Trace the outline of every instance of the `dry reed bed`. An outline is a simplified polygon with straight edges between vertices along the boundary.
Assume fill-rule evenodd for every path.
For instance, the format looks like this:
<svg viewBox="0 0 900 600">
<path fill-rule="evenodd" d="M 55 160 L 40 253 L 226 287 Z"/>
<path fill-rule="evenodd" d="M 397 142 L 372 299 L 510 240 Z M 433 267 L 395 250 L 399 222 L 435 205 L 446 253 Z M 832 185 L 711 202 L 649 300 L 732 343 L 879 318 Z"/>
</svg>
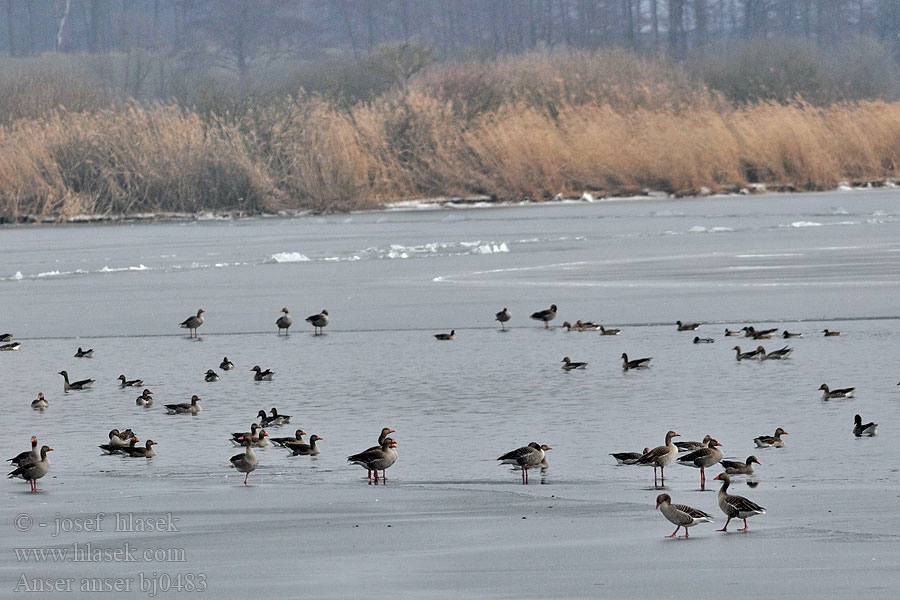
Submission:
<svg viewBox="0 0 900 600">
<path fill-rule="evenodd" d="M 607 194 L 627 193 L 648 188 L 677 193 L 742 186 L 754 182 L 789 184 L 804 189 L 826 189 L 845 179 L 875 179 L 895 175 L 900 153 L 900 104 L 876 101 L 827 106 L 764 104 L 743 108 L 724 107 L 714 102 L 699 102 L 697 107 L 614 108 L 611 104 L 557 102 L 551 109 L 521 100 L 505 102 L 470 119 L 461 115 L 459 106 L 422 87 L 346 109 L 316 98 L 288 98 L 238 117 L 205 117 L 171 104 L 131 105 L 84 114 L 55 110 L 47 119 L 22 121 L 0 128 L 0 217 L 10 222 L 26 215 L 49 216 L 240 210 L 252 213 L 294 207 L 336 211 L 370 207 L 401 198 L 487 193 L 503 199 L 544 199 L 559 192 L 578 194 L 586 190 Z"/>
</svg>

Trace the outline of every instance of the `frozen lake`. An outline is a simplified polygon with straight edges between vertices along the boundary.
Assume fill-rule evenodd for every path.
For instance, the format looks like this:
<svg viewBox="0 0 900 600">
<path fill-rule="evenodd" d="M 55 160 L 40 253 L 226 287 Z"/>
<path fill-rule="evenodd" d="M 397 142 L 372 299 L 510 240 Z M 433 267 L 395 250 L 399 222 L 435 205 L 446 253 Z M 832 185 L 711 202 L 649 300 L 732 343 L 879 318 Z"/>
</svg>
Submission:
<svg viewBox="0 0 900 600">
<path fill-rule="evenodd" d="M 900 395 L 900 190 L 407 210 L 303 218 L 147 224 L 0 228 L 0 333 L 11 331 L 22 349 L 0 353 L 1 404 L 8 433 L 0 442 L 4 459 L 27 448 L 30 435 L 54 447 L 51 470 L 35 495 L 21 479 L 2 485 L 0 597 L 13 597 L 35 578 L 73 580 L 60 597 L 99 597 L 79 590 L 83 577 L 127 580 L 134 596 L 190 597 L 199 576 L 214 597 L 262 596 L 440 598 L 576 598 L 750 596 L 777 591 L 794 597 L 894 598 L 900 582 L 900 530 L 897 417 Z M 694 440 L 711 433 L 731 458 L 759 457 L 752 489 L 738 476 L 731 489 L 765 506 L 769 514 L 750 519 L 750 533 L 715 533 L 724 523 L 712 480 L 701 493 L 696 469 L 669 466 L 665 492 L 716 517 L 716 524 L 695 526 L 688 541 L 662 539 L 675 528 L 656 511 L 652 469 L 616 466 L 609 453 L 660 445 L 668 428 Z M 260 464 L 246 489 L 230 464 L 229 432 L 247 430 L 258 410 L 274 406 L 294 419 L 269 433 L 286 437 L 298 427 L 323 437 L 319 457 L 290 457 L 280 447 L 259 449 Z M 725 337 L 722 332 L 749 324 L 803 332 L 789 361 L 736 361 L 731 346 L 778 348 L 783 341 Z M 384 486 L 368 486 L 362 468 L 346 465 L 346 455 L 371 447 L 383 425 L 396 429 L 399 457 Z M 551 445 L 548 470 L 525 486 L 496 456 L 532 441 Z M 139 561 L 21 558 L 30 548 L 82 548 L 89 543 L 96 549 L 134 549 L 154 555 Z M 97 447 L 114 426 L 159 442 L 153 460 L 103 456 Z M 583 319 L 623 328 L 619 337 L 544 328 L 527 316 L 553 303 L 560 308 L 555 324 Z M 116 526 L 115 512 L 138 519 L 177 518 L 174 530 L 150 533 Z M 139 390 L 118 387 L 117 375 L 143 379 L 156 398 L 150 409 L 134 406 Z M 784 449 L 757 449 L 752 440 L 781 426 L 789 432 Z M 166 415 L 162 404 L 188 401 L 193 393 L 202 397 L 200 415 Z M 855 412 L 880 424 L 878 437 L 857 439 L 850 433 Z M 63 393 L 60 371 L 97 380 L 91 391 Z M 197 341 L 176 325 L 201 307 L 207 312 Z M 823 402 L 818 386 L 857 387 L 856 398 Z M 653 357 L 650 370 L 622 372 L 621 353 Z M 303 318 L 326 307 L 332 320 L 317 338 Z M 277 338 L 274 322 L 285 305 L 296 321 L 289 336 Z M 213 384 L 202 378 L 227 355 L 237 366 Z M 56 524 L 93 523 L 102 512 L 100 530 L 55 532 Z M 561 357 L 590 362 L 586 371 L 562 372 Z M 492 318 L 504 306 L 514 315 L 503 334 Z M 272 382 L 253 382 L 250 366 L 276 371 Z M 51 404 L 43 414 L 28 406 L 40 390 Z M 696 333 L 675 331 L 677 320 L 704 323 Z M 73 358 L 77 346 L 95 348 L 94 359 Z M 437 342 L 432 333 L 457 331 L 455 342 Z M 714 344 L 692 345 L 694 335 L 715 338 Z M 836 339 L 820 336 L 825 327 L 842 332 Z"/>
</svg>

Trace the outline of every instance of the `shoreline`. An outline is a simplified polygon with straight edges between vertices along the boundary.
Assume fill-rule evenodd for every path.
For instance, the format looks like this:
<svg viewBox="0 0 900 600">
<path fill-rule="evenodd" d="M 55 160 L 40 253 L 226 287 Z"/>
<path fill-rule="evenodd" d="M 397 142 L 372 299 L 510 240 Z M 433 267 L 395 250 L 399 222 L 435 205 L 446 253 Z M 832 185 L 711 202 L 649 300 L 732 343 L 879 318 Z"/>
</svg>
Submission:
<svg viewBox="0 0 900 600">
<path fill-rule="evenodd" d="M 222 211 L 137 213 L 115 214 L 86 214 L 64 217 L 60 215 L 44 217 L 33 215 L 24 215 L 14 222 L 0 218 L 0 227 L 11 227 L 23 225 L 98 224 L 129 224 L 134 223 L 228 221 L 253 218 L 260 219 L 295 218 L 333 214 L 353 214 L 396 211 L 434 210 L 445 208 L 475 208 L 538 205 L 557 203 L 571 203 L 616 202 L 667 199 L 692 199 L 778 193 L 800 194 L 817 192 L 860 191 L 876 189 L 892 189 L 900 187 L 900 178 L 891 177 L 877 180 L 843 181 L 830 190 L 805 190 L 793 184 L 774 184 L 756 183 L 743 187 L 735 185 L 723 187 L 723 192 L 715 192 L 707 188 L 671 193 L 666 191 L 645 189 L 639 193 L 628 195 L 608 194 L 595 190 L 582 192 L 581 196 L 558 194 L 547 200 L 501 200 L 494 196 L 479 195 L 459 197 L 453 196 L 403 200 L 383 204 L 377 208 L 349 211 L 324 211 L 312 209 L 287 209 L 274 212 L 255 212 L 240 210 Z"/>
</svg>

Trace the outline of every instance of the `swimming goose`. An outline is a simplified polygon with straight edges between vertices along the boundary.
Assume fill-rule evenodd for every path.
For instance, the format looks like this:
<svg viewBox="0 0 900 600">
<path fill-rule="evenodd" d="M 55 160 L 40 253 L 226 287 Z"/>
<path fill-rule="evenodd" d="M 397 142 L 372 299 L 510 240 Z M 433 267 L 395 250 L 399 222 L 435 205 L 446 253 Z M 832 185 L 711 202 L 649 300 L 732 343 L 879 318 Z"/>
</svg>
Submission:
<svg viewBox="0 0 900 600">
<path fill-rule="evenodd" d="M 557 314 L 557 306 L 553 303 L 550 308 L 540 311 L 535 312 L 529 317 L 535 320 L 543 321 L 545 325 L 545 329 L 549 328 L 548 322 L 556 318 Z"/>
<path fill-rule="evenodd" d="M 96 380 L 90 379 L 81 380 L 71 383 L 70 383 L 67 371 L 64 370 L 57 373 L 64 377 L 64 393 L 66 393 L 70 390 L 84 390 L 90 388 L 95 381 Z"/>
<path fill-rule="evenodd" d="M 685 528 L 685 538 L 689 538 L 688 528 L 697 524 L 707 522 L 713 522 L 713 518 L 708 514 L 704 512 L 686 505 L 679 504 L 671 505 L 671 497 L 667 494 L 661 494 L 657 497 L 656 506 L 665 517 L 672 523 L 677 525 L 676 530 L 670 535 L 665 537 L 673 538 L 681 527 Z"/>
<path fill-rule="evenodd" d="M 613 456 L 617 461 L 617 465 L 635 465 L 638 459 L 649 451 L 649 448 L 645 447 L 642 452 L 631 452 L 611 453 L 610 456 Z"/>
<path fill-rule="evenodd" d="M 839 336 L 841 335 L 839 331 L 829 331 L 828 329 L 824 329 L 822 332 L 824 337 L 832 337 Z"/>
<path fill-rule="evenodd" d="M 323 328 L 328 325 L 329 320 L 328 311 L 324 309 L 320 313 L 308 317 L 304 320 L 314 326 L 314 335 L 319 335 L 323 334 Z"/>
<path fill-rule="evenodd" d="M 54 449 L 45 444 L 40 451 L 40 458 L 39 460 L 22 464 L 8 474 L 8 478 L 20 477 L 31 484 L 31 491 L 35 492 L 40 490 L 36 486 L 36 480 L 41 478 L 46 475 L 49 470 L 50 464 L 46 454 Z"/>
<path fill-rule="evenodd" d="M 567 321 L 564 321 L 560 327 L 565 329 L 570 332 L 574 330 L 577 330 L 577 328 Z"/>
<path fill-rule="evenodd" d="M 385 479 L 384 473 L 385 469 L 391 466 L 397 460 L 396 443 L 392 438 L 386 437 L 383 441 L 380 447 L 368 450 L 348 457 L 349 462 L 367 469 L 370 480 L 372 472 L 374 472 L 374 480 L 377 485 L 378 482 L 378 471 L 382 470 L 382 478 Z"/>
<path fill-rule="evenodd" d="M 740 346 L 735 346 L 731 349 L 736 352 L 736 360 L 738 361 L 756 358 L 759 354 L 759 350 L 755 350 L 746 352 L 742 352 Z"/>
<path fill-rule="evenodd" d="M 230 370 L 234 368 L 234 364 L 227 357 L 223 357 L 223 359 L 219 366 L 219 368 L 225 371 L 226 371 Z"/>
<path fill-rule="evenodd" d="M 79 346 L 74 356 L 80 358 L 92 358 L 94 351 L 93 349 L 84 350 Z"/>
<path fill-rule="evenodd" d="M 823 391 L 822 399 L 827 400 L 834 398 L 850 398 L 854 397 L 855 391 L 855 387 L 853 387 L 830 390 L 828 385 L 823 383 L 818 390 Z"/>
<path fill-rule="evenodd" d="M 679 452 L 686 452 L 708 447 L 708 443 L 712 438 L 707 433 L 701 441 L 681 441 L 675 442 L 676 447 L 678 448 Z"/>
<path fill-rule="evenodd" d="M 267 369 L 264 371 L 257 365 L 250 370 L 255 372 L 254 377 L 254 381 L 271 381 L 275 373 L 269 369 Z"/>
<path fill-rule="evenodd" d="M 854 423 L 853 434 L 857 437 L 864 436 L 876 436 L 877 424 L 873 422 L 870 422 L 866 424 L 862 424 L 862 417 L 857 413 L 854 418 Z"/>
<path fill-rule="evenodd" d="M 290 415 L 279 414 L 276 408 L 272 407 L 270 411 L 271 412 L 270 423 L 274 425 L 281 425 L 290 423 L 291 417 Z"/>
<path fill-rule="evenodd" d="M 780 427 L 775 430 L 774 436 L 760 436 L 754 439 L 754 441 L 758 447 L 762 448 L 769 447 L 773 447 L 780 448 L 785 446 L 784 442 L 781 438 L 782 435 L 788 435 L 788 433 Z"/>
<path fill-rule="evenodd" d="M 0 334 L 0 342 L 11 342 L 13 337 L 11 333 L 2 333 L 4 334 Z"/>
<path fill-rule="evenodd" d="M 12 343 L 4 344 L 0 347 L 0 351 L 17 351 L 21 344 L 18 342 L 14 342 Z"/>
<path fill-rule="evenodd" d="M 143 385 L 143 380 L 139 379 L 132 380 L 128 380 L 123 373 L 117 379 L 121 382 L 119 387 L 139 387 Z"/>
<path fill-rule="evenodd" d="M 189 317 L 180 323 L 180 328 L 189 328 L 189 337 L 198 337 L 197 329 L 204 323 L 204 319 L 201 315 L 205 312 L 203 309 L 199 309 L 196 315 Z"/>
<path fill-rule="evenodd" d="M 317 441 L 325 439 L 315 434 L 311 436 L 308 444 L 301 441 L 295 441 L 293 442 L 289 441 L 282 445 L 292 451 L 292 456 L 305 455 L 313 456 L 318 455 L 320 451 L 316 444 Z"/>
<path fill-rule="evenodd" d="M 780 349 L 767 353 L 763 346 L 758 346 L 757 350 L 760 360 L 787 359 L 793 351 L 793 348 L 785 346 Z"/>
<path fill-rule="evenodd" d="M 566 363 L 561 368 L 567 372 L 576 369 L 585 369 L 588 363 L 584 362 L 572 362 L 568 356 L 561 360 L 562 363 Z"/>
<path fill-rule="evenodd" d="M 697 336 L 692 340 L 694 344 L 709 343 L 713 343 L 716 341 L 712 338 L 701 338 Z"/>
<path fill-rule="evenodd" d="M 285 307 L 280 310 L 284 314 L 276 320 L 276 325 L 278 329 L 278 335 L 280 335 L 282 330 L 286 331 L 285 332 L 285 336 L 289 334 L 289 328 L 293 322 L 291 317 L 289 314 L 288 309 Z"/>
<path fill-rule="evenodd" d="M 692 466 L 700 469 L 701 490 L 705 490 L 705 469 L 714 465 L 720 461 L 723 457 L 723 452 L 717 447 L 722 445 L 714 439 L 710 439 L 707 444 L 707 447 L 696 450 L 682 456 L 677 459 L 678 463 L 688 466 Z"/>
<path fill-rule="evenodd" d="M 153 401 L 152 396 L 153 392 L 145 388 L 140 396 L 136 397 L 136 405 L 148 407 L 152 405 Z"/>
<path fill-rule="evenodd" d="M 202 410 L 199 404 L 200 399 L 197 395 L 193 395 L 190 403 L 166 404 L 165 407 L 169 414 L 190 414 L 195 415 Z"/>
<path fill-rule="evenodd" d="M 758 331 L 752 326 L 747 326 L 742 329 L 745 333 L 745 337 L 751 337 L 755 339 L 770 339 L 774 333 L 779 329 L 773 328 L 765 330 Z"/>
<path fill-rule="evenodd" d="M 31 436 L 31 450 L 23 451 L 14 457 L 6 460 L 15 465 L 20 466 L 29 462 L 35 462 L 40 460 L 40 453 L 37 446 L 37 440 L 36 436 Z"/>
<path fill-rule="evenodd" d="M 495 314 L 495 320 L 501 323 L 501 329 L 505 331 L 505 323 L 511 319 L 511 315 L 506 307 L 501 311 Z"/>
<path fill-rule="evenodd" d="M 260 429 L 257 438 L 250 440 L 251 444 L 255 447 L 261 448 L 269 446 L 268 433 L 264 429 Z"/>
<path fill-rule="evenodd" d="M 676 321 L 677 331 L 691 331 L 695 330 L 699 327 L 700 323 L 682 323 L 680 320 Z"/>
<path fill-rule="evenodd" d="M 497 459 L 503 464 L 508 464 L 515 465 L 521 468 L 522 472 L 522 483 L 527 485 L 528 479 L 528 469 L 539 466 L 545 459 L 545 452 L 553 448 L 547 445 L 540 445 L 534 441 L 527 445 L 506 453 L 501 456 Z"/>
<path fill-rule="evenodd" d="M 290 442 L 291 443 L 297 442 L 301 443 L 305 443 L 303 437 L 307 433 L 301 429 L 297 429 L 295 433 L 294 437 L 286 437 L 270 438 L 270 442 L 276 443 L 282 446 Z"/>
<path fill-rule="evenodd" d="M 743 330 L 730 330 L 726 328 L 725 331 L 725 335 L 726 337 L 733 336 L 739 336 L 743 335 Z"/>
<path fill-rule="evenodd" d="M 607 329 L 602 325 L 598 326 L 602 335 L 618 335 L 621 331 L 621 329 L 613 328 Z"/>
<path fill-rule="evenodd" d="M 723 460 L 719 462 L 724 469 L 727 474 L 744 474 L 748 475 L 753 474 L 754 470 L 753 464 L 761 464 L 756 457 L 751 455 L 747 458 L 745 462 L 735 461 L 729 461 Z"/>
<path fill-rule="evenodd" d="M 444 333 L 434 334 L 434 337 L 438 340 L 446 341 L 450 341 L 455 340 L 455 330 L 451 330 L 451 333 Z"/>
<path fill-rule="evenodd" d="M 214 382 L 219 381 L 219 377 L 217 373 L 212 369 L 208 369 L 206 373 L 204 374 L 204 378 L 206 382 Z"/>
<path fill-rule="evenodd" d="M 48 401 L 44 397 L 43 393 L 39 392 L 37 398 L 31 402 L 31 407 L 36 410 L 43 411 L 48 407 Z"/>
<path fill-rule="evenodd" d="M 241 446 L 244 439 L 247 438 L 254 442 L 258 439 L 259 435 L 258 431 L 266 425 L 261 425 L 254 422 L 250 426 L 251 428 L 249 432 L 233 432 L 231 440 L 236 446 Z M 263 411 L 259 411 L 264 415 Z"/>
<path fill-rule="evenodd" d="M 244 453 L 235 455 L 230 458 L 231 466 L 240 472 L 245 473 L 244 486 L 248 485 L 247 481 L 250 473 L 258 467 L 259 463 L 258 458 L 252 449 L 252 444 L 250 440 L 246 438 L 241 440 L 246 449 Z"/>
<path fill-rule="evenodd" d="M 649 366 L 649 362 L 653 359 L 651 357 L 629 360 L 626 353 L 622 353 L 621 357 L 623 361 L 623 369 L 627 371 L 628 370 L 638 368 L 645 368 Z"/>
<path fill-rule="evenodd" d="M 578 331 L 596 331 L 600 329 L 600 325 L 597 323 L 589 321 L 585 321 L 577 320 L 574 326 Z"/>
<path fill-rule="evenodd" d="M 677 457 L 678 449 L 672 441 L 673 437 L 679 437 L 681 435 L 671 430 L 666 433 L 666 444 L 655 448 L 646 453 L 638 459 L 636 464 L 641 465 L 654 467 L 654 485 L 656 488 L 657 482 L 656 468 L 660 468 L 662 482 L 664 483 L 664 467 L 674 461 Z"/>
<path fill-rule="evenodd" d="M 145 446 L 140 446 L 132 445 L 122 449 L 123 453 L 131 457 L 146 458 L 151 458 L 156 455 L 156 453 L 152 446 L 158 443 L 149 439 L 145 442 Z"/>
<path fill-rule="evenodd" d="M 766 514 L 766 510 L 755 503 L 741 496 L 733 495 L 726 493 L 730 483 L 730 476 L 726 473 L 721 473 L 713 479 L 722 480 L 722 485 L 718 493 L 718 503 L 721 510 L 725 513 L 728 518 L 723 528 L 717 531 L 727 531 L 727 526 L 732 518 L 738 518 L 744 520 L 744 527 L 737 530 L 740 531 L 747 531 L 748 527 L 746 519 L 758 514 Z"/>
<path fill-rule="evenodd" d="M 135 448 L 137 443 L 140 440 L 135 436 L 129 439 L 126 443 L 121 444 L 113 443 L 113 439 L 111 436 L 109 444 L 102 444 L 97 447 L 104 451 L 109 455 L 118 454 L 124 454 L 131 449 Z"/>
<path fill-rule="evenodd" d="M 136 436 L 131 428 L 127 428 L 124 432 L 118 433 L 118 436 L 122 442 L 122 445 L 127 445 L 130 440 Z M 118 432 L 118 429 L 114 429 L 113 431 Z"/>
<path fill-rule="evenodd" d="M 271 417 L 262 409 L 257 412 L 257 417 L 260 418 L 260 422 L 259 426 L 263 427 L 267 427 L 271 425 L 281 425 L 281 422 L 275 423 L 274 417 Z M 234 437 L 239 437 L 238 435 Z"/>
<path fill-rule="evenodd" d="M 782 333 L 782 337 L 786 339 L 791 338 L 799 338 L 803 336 L 803 334 L 801 333 L 793 333 L 786 330 Z"/>
</svg>

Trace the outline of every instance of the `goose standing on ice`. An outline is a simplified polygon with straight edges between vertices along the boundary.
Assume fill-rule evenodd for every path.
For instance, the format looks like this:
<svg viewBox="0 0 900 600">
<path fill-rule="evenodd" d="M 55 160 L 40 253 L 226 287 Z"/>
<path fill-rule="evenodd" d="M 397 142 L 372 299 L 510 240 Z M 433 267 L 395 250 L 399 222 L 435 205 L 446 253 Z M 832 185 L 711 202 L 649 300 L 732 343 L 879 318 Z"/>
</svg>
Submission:
<svg viewBox="0 0 900 600">
<path fill-rule="evenodd" d="M 323 335 L 323 328 L 329 324 L 329 318 L 328 311 L 324 309 L 318 314 L 309 316 L 304 320 L 314 326 L 314 335 Z"/>
<path fill-rule="evenodd" d="M 669 522 L 677 525 L 676 530 L 670 535 L 665 537 L 673 538 L 681 527 L 685 528 L 685 538 L 689 538 L 688 528 L 697 524 L 707 522 L 712 522 L 713 518 L 708 514 L 704 512 L 686 505 L 678 504 L 671 504 L 671 497 L 667 494 L 661 494 L 657 497 L 656 506 Z"/>
<path fill-rule="evenodd" d="M 545 452 L 552 449 L 551 446 L 538 444 L 537 442 L 532 442 L 526 446 L 521 447 L 504 454 L 497 459 L 503 464 L 509 464 L 519 466 L 522 471 L 522 484 L 528 484 L 528 468 L 539 467 L 546 457 Z"/>
<path fill-rule="evenodd" d="M 505 323 L 511 319 L 511 315 L 506 307 L 501 311 L 496 313 L 495 320 L 501 323 L 501 330 L 505 330 Z"/>
<path fill-rule="evenodd" d="M 681 436 L 676 432 L 671 430 L 667 432 L 665 439 L 667 444 L 654 448 L 646 453 L 637 460 L 636 464 L 641 465 L 654 467 L 654 487 L 657 487 L 657 477 L 656 468 L 660 468 L 661 479 L 664 486 L 664 467 L 673 462 L 677 457 L 678 453 L 678 449 L 672 441 L 672 438 Z"/>
<path fill-rule="evenodd" d="M 36 436 L 31 436 L 31 450 L 23 451 L 14 457 L 6 460 L 14 465 L 19 466 L 29 462 L 35 462 L 40 460 L 40 453 L 38 449 L 38 444 Z"/>
<path fill-rule="evenodd" d="M 96 380 L 90 379 L 81 380 L 70 383 L 67 371 L 64 370 L 57 373 L 64 377 L 64 393 L 66 393 L 70 390 L 84 390 L 90 388 L 95 381 Z"/>
<path fill-rule="evenodd" d="M 714 439 L 710 439 L 707 443 L 707 447 L 698 449 L 691 452 L 678 458 L 678 463 L 688 466 L 692 466 L 700 469 L 701 490 L 705 490 L 705 468 L 709 468 L 719 462 L 723 457 L 723 452 L 717 447 L 722 445 Z"/>
<path fill-rule="evenodd" d="M 257 468 L 259 464 L 258 458 L 252 449 L 252 442 L 244 437 L 241 441 L 245 448 L 245 452 L 232 456 L 230 460 L 231 466 L 240 472 L 245 473 L 244 485 L 247 486 L 249 474 Z"/>
<path fill-rule="evenodd" d="M 22 464 L 8 474 L 8 478 L 20 477 L 31 484 L 31 491 L 35 492 L 40 490 L 36 486 L 36 480 L 41 478 L 46 475 L 49 470 L 50 464 L 46 454 L 54 449 L 44 444 L 40 451 L 40 456 L 39 460 Z"/>
<path fill-rule="evenodd" d="M 369 476 L 374 472 L 374 481 L 377 485 L 379 478 L 378 471 L 382 470 L 382 479 L 387 480 L 384 471 L 395 463 L 398 456 L 395 449 L 396 443 L 392 438 L 386 437 L 379 448 L 371 448 L 363 452 L 348 457 L 348 461 L 353 464 L 361 466 L 367 469 Z"/>
<path fill-rule="evenodd" d="M 726 532 L 730 520 L 734 518 L 742 519 L 745 526 L 737 531 L 747 531 L 748 527 L 746 519 L 755 515 L 762 514 L 766 514 L 766 510 L 757 504 L 741 496 L 733 495 L 726 493 L 730 483 L 730 476 L 726 473 L 721 473 L 713 479 L 722 480 L 722 485 L 718 493 L 718 503 L 721 510 L 725 513 L 728 518 L 723 528 L 717 531 Z"/>
<path fill-rule="evenodd" d="M 196 316 L 191 316 L 180 323 L 180 328 L 189 328 L 189 337 L 198 337 L 197 329 L 204 323 L 204 319 L 202 315 L 205 311 L 201 308 L 197 312 Z"/>
<path fill-rule="evenodd" d="M 649 447 L 645 447 L 642 452 L 630 452 L 610 453 L 616 460 L 618 465 L 633 465 L 637 463 L 638 459 L 649 451 Z"/>
<path fill-rule="evenodd" d="M 293 322 L 293 321 L 286 307 L 285 307 L 280 310 L 284 314 L 276 320 L 276 325 L 278 329 L 278 335 L 281 335 L 281 331 L 284 330 L 286 336 L 289 334 L 289 329 Z"/>
<path fill-rule="evenodd" d="M 529 317 L 533 319 L 544 322 L 545 329 L 549 329 L 549 321 L 555 319 L 557 315 L 557 306 L 553 303 L 550 308 L 540 311 L 534 313 Z"/>
</svg>

